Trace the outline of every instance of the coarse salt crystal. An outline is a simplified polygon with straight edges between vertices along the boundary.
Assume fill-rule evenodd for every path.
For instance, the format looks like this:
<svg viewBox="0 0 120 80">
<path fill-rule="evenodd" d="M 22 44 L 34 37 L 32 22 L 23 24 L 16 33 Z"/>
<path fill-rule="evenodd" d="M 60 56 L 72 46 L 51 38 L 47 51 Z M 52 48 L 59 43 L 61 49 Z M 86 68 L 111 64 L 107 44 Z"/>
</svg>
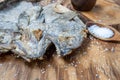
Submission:
<svg viewBox="0 0 120 80">
<path fill-rule="evenodd" d="M 88 28 L 89 32 L 95 36 L 96 37 L 104 39 L 111 38 L 114 34 L 114 33 L 111 29 L 103 27 L 97 26 L 98 25 L 93 25 Z"/>
</svg>

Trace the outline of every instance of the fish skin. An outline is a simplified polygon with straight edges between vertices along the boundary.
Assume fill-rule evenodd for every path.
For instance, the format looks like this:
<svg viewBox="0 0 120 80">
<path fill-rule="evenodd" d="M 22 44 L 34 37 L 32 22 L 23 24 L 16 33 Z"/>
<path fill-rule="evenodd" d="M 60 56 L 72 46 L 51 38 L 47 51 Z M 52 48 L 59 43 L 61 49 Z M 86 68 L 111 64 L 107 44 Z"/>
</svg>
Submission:
<svg viewBox="0 0 120 80">
<path fill-rule="evenodd" d="M 15 8 L 18 7 L 24 3 L 26 5 L 31 6 L 31 8 L 27 9 L 27 8 L 22 11 L 18 14 L 15 16 L 18 18 L 10 19 L 5 19 L 8 17 L 2 18 L 0 19 L 1 23 L 3 22 L 7 22 L 9 21 L 11 25 L 12 23 L 17 24 L 15 27 L 8 26 L 4 25 L 6 29 L 2 29 L 5 30 L 9 27 L 9 30 L 12 30 L 11 34 L 9 34 L 11 38 L 8 40 L 9 44 L 7 46 L 7 42 L 3 43 L 5 44 L 3 45 L 0 45 L 0 50 L 3 50 L 9 51 L 10 50 L 27 60 L 28 59 L 33 59 L 42 58 L 51 44 L 53 44 L 55 45 L 57 54 L 60 55 L 64 56 L 69 54 L 73 51 L 71 50 L 78 48 L 82 43 L 86 34 L 87 33 L 83 32 L 86 28 L 84 23 L 79 19 L 77 13 L 72 11 L 68 9 L 68 10 L 64 7 L 66 11 L 59 13 L 54 10 L 54 7 L 60 4 L 53 3 L 55 4 L 49 4 L 48 6 L 42 7 L 37 5 L 33 5 L 29 2 L 22 1 L 24 2 L 19 2 L 21 3 L 13 9 L 18 9 L 20 8 Z M 35 34 L 33 33 L 36 31 L 40 31 L 38 30 L 42 31 L 41 36 L 40 34 L 40 39 L 37 39 Z M 3 16 L 4 11 L 0 11 L 0 17 Z M 5 13 L 4 16 L 9 16 L 9 11 L 7 12 L 5 11 L 6 15 Z M 2 32 L 8 35 L 4 36 L 4 38 L 9 35 L 5 32 Z M 2 46 L 3 46 L 5 48 L 3 49 Z M 13 13 L 11 9 L 11 13 Z M 0 27 L 1 30 L 2 28 L 2 27 Z M 0 44 L 2 44 L 1 41 Z M 0 40 L 2 40 L 1 38 Z"/>
</svg>

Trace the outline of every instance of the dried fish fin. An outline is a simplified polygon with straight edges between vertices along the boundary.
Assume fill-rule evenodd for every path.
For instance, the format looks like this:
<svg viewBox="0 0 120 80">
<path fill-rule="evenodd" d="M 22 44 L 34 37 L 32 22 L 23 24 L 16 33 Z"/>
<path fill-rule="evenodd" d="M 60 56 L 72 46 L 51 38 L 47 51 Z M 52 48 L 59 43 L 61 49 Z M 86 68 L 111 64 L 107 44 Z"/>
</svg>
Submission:
<svg viewBox="0 0 120 80">
<path fill-rule="evenodd" d="M 18 29 L 17 23 L 8 21 L 0 21 L 0 29 L 3 30 L 7 30 L 16 31 L 17 33 Z"/>
<path fill-rule="evenodd" d="M 39 57 L 42 57 L 45 53 L 47 49 L 48 49 L 51 44 L 51 42 L 48 38 L 47 40 L 44 34 L 43 36 L 39 42 L 38 45 L 39 56 L 40 55 Z"/>
<path fill-rule="evenodd" d="M 2 52 L 2 53 L 10 51 L 14 49 L 15 47 L 15 45 L 11 44 L 0 44 L 0 52 Z"/>
<path fill-rule="evenodd" d="M 79 24 L 83 25 L 84 29 L 86 25 L 83 23 L 84 22 L 80 20 L 78 16 L 74 17 L 73 20 Z"/>
<path fill-rule="evenodd" d="M 23 27 L 27 27 L 29 25 L 30 21 L 30 17 L 24 12 L 22 13 L 21 13 L 18 19 L 18 25 L 21 30 Z"/>
<path fill-rule="evenodd" d="M 11 27 L 11 29 L 7 28 L 9 29 L 4 28 L 6 29 L 0 29 L 0 51 L 3 52 L 7 52 L 12 50 L 16 47 L 13 43 L 14 40 L 17 39 L 19 39 L 15 37 L 18 36 L 18 35 L 15 36 L 14 31 Z"/>
<path fill-rule="evenodd" d="M 13 32 L 10 30 L 4 29 L 0 29 L 0 44 L 11 44 L 11 43 L 13 39 Z"/>
<path fill-rule="evenodd" d="M 53 10 L 58 13 L 62 14 L 63 13 L 71 11 L 67 8 L 59 4 L 56 4 Z"/>
<path fill-rule="evenodd" d="M 31 8 L 27 10 L 26 9 L 26 13 L 30 16 L 30 22 L 31 22 L 37 19 L 39 16 L 42 9 L 41 6 L 35 6 Z"/>
<path fill-rule="evenodd" d="M 54 22 L 59 22 L 61 19 L 65 21 L 68 21 L 72 19 L 77 16 L 76 12 L 71 11 L 71 10 L 67 9 L 66 7 L 63 7 L 62 5 L 54 3 L 54 4 L 50 4 L 50 5 L 43 7 L 43 10 L 41 14 L 44 15 L 45 18 L 45 23 L 54 23 Z M 60 7 L 62 7 L 62 9 L 64 9 L 64 10 L 59 9 Z M 57 7 L 58 9 L 56 9 L 56 6 L 59 6 L 59 7 Z M 59 9 L 59 10 L 58 9 Z M 48 14 L 49 13 L 49 14 Z"/>
</svg>

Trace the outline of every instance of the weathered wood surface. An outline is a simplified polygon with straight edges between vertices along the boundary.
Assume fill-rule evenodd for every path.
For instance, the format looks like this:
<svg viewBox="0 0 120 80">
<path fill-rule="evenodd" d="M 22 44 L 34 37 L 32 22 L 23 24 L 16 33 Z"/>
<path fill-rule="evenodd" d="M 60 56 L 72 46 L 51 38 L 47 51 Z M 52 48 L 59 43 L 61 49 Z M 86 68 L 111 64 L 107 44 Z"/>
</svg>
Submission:
<svg viewBox="0 0 120 80">
<path fill-rule="evenodd" d="M 119 15 L 120 11 L 120 6 L 115 4 L 115 2 L 111 0 L 97 0 L 97 3 L 93 10 L 89 12 L 82 12 L 82 14 L 86 16 L 88 18 L 96 22 L 104 23 L 104 24 L 108 25 L 112 24 L 116 24 L 120 23 L 120 13 Z M 120 0 L 117 0 L 119 1 L 120 1 Z"/>
<path fill-rule="evenodd" d="M 57 56 L 55 53 L 55 51 L 52 47 L 51 55 L 47 55 L 46 53 L 47 58 L 42 61 L 37 60 L 29 63 L 22 59 L 14 56 L 11 54 L 10 56 L 10 52 L 6 55 L 1 55 L 0 58 L 0 80 L 120 80 L 120 42 L 106 42 L 96 39 L 89 35 L 88 38 L 86 38 L 82 46 L 74 51 L 72 54 L 63 58 L 64 57 Z M 106 21 L 103 23 L 110 25 L 117 24 L 112 27 L 114 27 L 120 31 L 120 25 L 116 25 L 119 24 L 120 24 L 120 14 L 119 16 L 120 9 L 118 10 L 119 9 L 110 8 L 110 4 L 117 6 L 115 3 L 107 0 L 103 1 L 104 0 L 98 0 L 100 5 L 99 4 L 100 10 L 99 8 L 97 9 L 95 8 L 91 11 L 93 12 L 87 12 L 83 14 L 87 15 L 90 19 L 98 21 L 99 20 Z M 109 14 L 105 12 L 104 14 L 104 11 L 108 11 L 108 13 L 110 9 L 111 13 Z M 110 21 L 109 19 L 104 17 L 104 16 L 109 15 Z M 98 16 L 100 18 L 95 18 L 94 16 Z M 101 3 L 102 1 L 106 4 Z M 116 12 L 113 11 L 118 11 L 118 13 Z"/>
</svg>

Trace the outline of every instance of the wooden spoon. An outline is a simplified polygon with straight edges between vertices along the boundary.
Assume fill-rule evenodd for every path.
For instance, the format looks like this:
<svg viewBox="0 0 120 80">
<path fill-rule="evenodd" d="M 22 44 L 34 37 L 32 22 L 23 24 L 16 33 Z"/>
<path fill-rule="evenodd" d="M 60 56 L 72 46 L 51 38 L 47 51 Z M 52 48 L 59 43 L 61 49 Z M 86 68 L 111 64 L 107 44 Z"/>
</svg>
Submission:
<svg viewBox="0 0 120 80">
<path fill-rule="evenodd" d="M 120 32 L 119 32 L 111 26 L 104 25 L 99 23 L 91 22 L 87 22 L 86 27 L 87 25 L 87 28 L 93 25 L 98 25 L 96 26 L 107 28 L 113 31 L 114 35 L 112 37 L 108 38 L 101 38 L 93 34 L 88 31 L 88 32 L 94 36 L 95 37 L 101 40 L 108 41 L 120 41 Z"/>
</svg>

